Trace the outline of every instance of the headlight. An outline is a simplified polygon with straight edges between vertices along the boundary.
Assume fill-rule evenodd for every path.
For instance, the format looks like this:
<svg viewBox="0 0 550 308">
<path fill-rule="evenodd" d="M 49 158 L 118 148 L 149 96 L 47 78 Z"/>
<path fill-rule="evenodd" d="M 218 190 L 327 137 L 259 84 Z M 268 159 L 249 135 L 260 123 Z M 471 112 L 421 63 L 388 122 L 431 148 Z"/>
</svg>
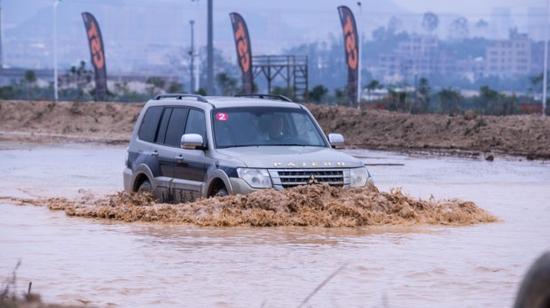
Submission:
<svg viewBox="0 0 550 308">
<path fill-rule="evenodd" d="M 269 173 L 266 169 L 257 169 L 241 168 L 237 168 L 237 173 L 239 177 L 249 184 L 252 188 L 271 188 L 272 184 L 271 179 Z"/>
<path fill-rule="evenodd" d="M 356 168 L 350 169 L 350 186 L 353 187 L 361 187 L 366 185 L 370 177 L 370 175 L 366 167 L 359 167 L 361 168 Z"/>
</svg>

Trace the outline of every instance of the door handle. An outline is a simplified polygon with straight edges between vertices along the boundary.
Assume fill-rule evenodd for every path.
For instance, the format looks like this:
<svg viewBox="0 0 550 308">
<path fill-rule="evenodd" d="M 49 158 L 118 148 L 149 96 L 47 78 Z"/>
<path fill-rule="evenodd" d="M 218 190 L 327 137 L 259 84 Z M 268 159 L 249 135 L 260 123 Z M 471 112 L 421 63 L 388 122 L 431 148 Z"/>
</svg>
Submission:
<svg viewBox="0 0 550 308">
<path fill-rule="evenodd" d="M 151 156 L 159 156 L 159 152 L 156 150 L 154 150 L 151 154 Z"/>
<path fill-rule="evenodd" d="M 177 163 L 184 163 L 184 159 L 182 154 L 178 155 L 175 157 Z"/>
</svg>

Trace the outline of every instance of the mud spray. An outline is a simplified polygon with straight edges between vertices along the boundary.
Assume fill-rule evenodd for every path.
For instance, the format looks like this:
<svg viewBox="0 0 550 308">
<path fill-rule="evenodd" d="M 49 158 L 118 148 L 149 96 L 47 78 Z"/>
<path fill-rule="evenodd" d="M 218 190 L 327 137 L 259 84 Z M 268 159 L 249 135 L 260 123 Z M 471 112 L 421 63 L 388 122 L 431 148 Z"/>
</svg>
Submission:
<svg viewBox="0 0 550 308">
<path fill-rule="evenodd" d="M 117 220 L 127 222 L 151 222 L 173 224 L 192 224 L 202 226 L 255 226 L 260 227 L 283 226 L 350 227 L 385 225 L 406 225 L 421 224 L 444 225 L 465 225 L 494 222 L 496 218 L 472 202 L 457 200 L 422 200 L 407 196 L 398 189 L 393 189 L 389 192 L 381 192 L 373 185 L 364 188 L 346 189 L 322 185 L 296 187 L 282 191 L 266 190 L 249 194 L 205 199 L 190 203 L 176 204 L 165 204 L 155 203 L 151 196 L 142 194 L 132 194 L 121 192 L 98 199 L 92 195 L 86 195 L 77 200 L 71 200 L 63 198 L 54 198 L 39 200 L 12 199 L 15 203 L 24 204 L 45 205 L 52 210 L 62 210 L 69 216 L 73 216 Z"/>
</svg>

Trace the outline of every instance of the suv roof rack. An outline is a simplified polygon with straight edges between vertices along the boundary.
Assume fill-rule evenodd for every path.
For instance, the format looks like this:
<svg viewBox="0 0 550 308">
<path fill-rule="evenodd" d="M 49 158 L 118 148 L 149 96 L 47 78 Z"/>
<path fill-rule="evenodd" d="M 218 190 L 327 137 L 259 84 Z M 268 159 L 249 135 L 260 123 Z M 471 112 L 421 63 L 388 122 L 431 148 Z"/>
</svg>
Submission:
<svg viewBox="0 0 550 308">
<path fill-rule="evenodd" d="M 288 102 L 294 102 L 289 98 L 287 97 L 282 95 L 262 94 L 244 94 L 242 95 L 235 95 L 235 97 L 245 97 L 252 98 L 269 99 L 273 99 Z"/>
<path fill-rule="evenodd" d="M 202 102 L 208 103 L 208 100 L 204 97 L 200 95 L 196 94 L 176 93 L 170 93 L 166 94 L 157 95 L 154 100 L 158 100 L 168 98 L 182 99 L 185 98 L 195 98 L 197 101 Z"/>
</svg>

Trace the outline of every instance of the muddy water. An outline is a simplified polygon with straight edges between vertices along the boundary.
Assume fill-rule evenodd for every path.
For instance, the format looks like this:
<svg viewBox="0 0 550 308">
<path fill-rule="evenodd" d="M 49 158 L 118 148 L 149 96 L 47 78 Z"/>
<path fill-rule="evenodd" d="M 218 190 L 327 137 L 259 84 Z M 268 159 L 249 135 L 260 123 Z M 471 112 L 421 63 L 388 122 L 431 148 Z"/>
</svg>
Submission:
<svg viewBox="0 0 550 308">
<path fill-rule="evenodd" d="M 167 226 L 139 223 L 129 224 L 64 216 L 63 212 L 53 212 L 41 207 L 0 204 L 0 279 L 4 280 L 19 258 L 23 265 L 18 272 L 21 287 L 32 279 L 34 291 L 41 293 L 47 301 L 69 303 L 91 302 L 96 305 L 142 306 L 147 305 L 180 306 L 296 306 L 320 283 L 342 265 L 347 265 L 307 303 L 312 306 L 398 307 L 403 306 L 510 306 L 523 273 L 536 256 L 550 247 L 550 163 L 498 160 L 491 162 L 453 158 L 417 157 L 367 151 L 353 151 L 370 163 L 404 163 L 404 166 L 372 166 L 371 171 L 382 191 L 398 185 L 413 196 L 427 198 L 432 195 L 437 198 L 456 197 L 473 201 L 499 218 L 502 222 L 464 227 L 384 227 L 355 229 L 289 228 L 203 228 L 188 226 Z M 124 148 L 103 146 L 23 147 L 3 144 L 0 154 L 0 196 L 30 197 L 43 196 L 76 196 L 82 187 L 98 193 L 110 193 L 121 189 L 121 166 Z"/>
</svg>

